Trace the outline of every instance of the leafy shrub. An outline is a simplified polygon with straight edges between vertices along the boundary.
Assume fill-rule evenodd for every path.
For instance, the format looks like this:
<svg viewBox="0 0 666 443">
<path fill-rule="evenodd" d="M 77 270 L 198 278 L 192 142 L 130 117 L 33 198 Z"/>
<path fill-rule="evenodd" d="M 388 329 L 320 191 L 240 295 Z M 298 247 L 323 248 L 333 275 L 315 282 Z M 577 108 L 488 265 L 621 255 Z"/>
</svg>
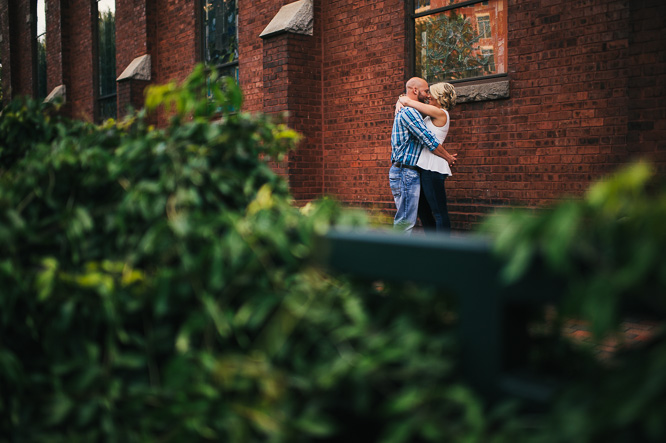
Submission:
<svg viewBox="0 0 666 443">
<path fill-rule="evenodd" d="M 507 261 L 503 276 L 509 281 L 518 281 L 535 261 L 541 262 L 547 269 L 566 283 L 566 292 L 556 310 L 560 320 L 575 318 L 587 321 L 599 344 L 605 337 L 617 335 L 621 321 L 627 317 L 662 321 L 662 326 L 650 343 L 643 347 L 629 351 L 618 352 L 610 362 L 587 358 L 591 349 L 583 348 L 558 363 L 567 371 L 570 383 L 548 415 L 527 441 L 562 442 L 578 441 L 587 442 L 657 442 L 666 440 L 666 426 L 662 418 L 666 415 L 666 337 L 663 323 L 666 318 L 666 251 L 666 188 L 657 179 L 648 163 L 638 162 L 620 171 L 614 176 L 593 185 L 582 199 L 566 200 L 549 209 L 534 214 L 526 211 L 505 212 L 488 219 L 485 230 L 494 234 L 496 251 Z"/>
<path fill-rule="evenodd" d="M 299 209 L 292 204 L 287 185 L 263 160 L 282 156 L 296 145 L 297 134 L 267 116 L 242 114 L 240 89 L 231 81 L 223 86 L 199 67 L 183 85 L 169 84 L 153 88 L 147 96 L 147 112 L 165 105 L 172 122 L 164 130 L 147 125 L 144 110 L 121 122 L 98 126 L 61 119 L 33 102 L 13 102 L 0 117 L 0 286 L 0 441 L 75 442 L 102 441 L 142 442 L 165 441 L 285 441 L 478 442 L 661 441 L 664 436 L 666 353 L 661 335 L 650 347 L 618 358 L 612 367 L 593 361 L 579 372 L 548 414 L 523 416 L 513 404 L 485 405 L 463 382 L 457 362 L 458 344 L 449 295 L 405 285 L 378 287 L 333 277 L 310 264 L 316 237 L 333 225 L 364 226 L 366 217 L 344 211 L 328 198 Z M 627 298 L 647 300 L 655 314 L 663 318 L 664 261 L 658 252 L 664 245 L 664 193 L 647 193 L 648 171 L 640 164 L 619 179 L 596 185 L 585 200 L 569 202 L 535 216 L 518 211 L 492 220 L 498 247 L 508 257 L 507 279 L 517 279 L 537 256 L 569 282 L 570 295 L 559 312 L 589 318 L 600 335 L 613 327 Z M 579 367 L 575 360 L 563 364 Z"/>
<path fill-rule="evenodd" d="M 0 129 L 13 134 L 0 179 L 0 386 L 0 440 L 57 442 L 98 441 L 355 441 L 452 441 L 486 434 L 496 419 L 485 417 L 479 402 L 461 382 L 455 362 L 456 342 L 452 325 L 441 324 L 449 308 L 446 299 L 415 288 L 377 290 L 329 276 L 309 264 L 315 238 L 332 224 L 363 225 L 364 218 L 326 199 L 301 209 L 293 207 L 285 181 L 271 171 L 262 158 L 278 158 L 295 145 L 297 134 L 269 118 L 230 111 L 241 107 L 241 93 L 231 81 L 222 89 L 199 68 L 184 84 L 154 87 L 147 96 L 148 111 L 166 104 L 173 116 L 165 130 L 148 126 L 143 111 L 122 122 L 95 126 L 47 117 L 36 104 L 14 105 L 0 117 Z M 30 133 L 11 125 L 16 121 L 31 122 L 38 129 Z M 213 101 L 204 98 L 210 89 Z"/>
</svg>

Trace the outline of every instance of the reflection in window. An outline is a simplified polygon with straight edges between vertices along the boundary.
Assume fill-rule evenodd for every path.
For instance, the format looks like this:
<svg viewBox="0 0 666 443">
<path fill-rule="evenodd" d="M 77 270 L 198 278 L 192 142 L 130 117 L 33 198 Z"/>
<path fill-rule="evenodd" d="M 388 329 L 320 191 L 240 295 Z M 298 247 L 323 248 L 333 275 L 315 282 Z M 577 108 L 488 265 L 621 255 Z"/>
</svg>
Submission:
<svg viewBox="0 0 666 443">
<path fill-rule="evenodd" d="M 416 13 L 443 8 L 461 3 L 469 3 L 471 0 L 414 0 L 414 10 Z M 486 4 L 489 2 L 485 1 L 482 3 Z"/>
<path fill-rule="evenodd" d="M 482 48 L 481 51 L 482 55 L 488 60 L 488 62 L 485 67 L 486 71 L 486 73 L 493 73 L 496 69 L 494 56 L 494 52 L 492 47 L 488 48 Z"/>
<path fill-rule="evenodd" d="M 115 27 L 115 0 L 98 0 L 98 61 L 99 83 L 98 114 L 100 121 L 117 118 L 116 83 L 116 50 Z"/>
<path fill-rule="evenodd" d="M 430 82 L 462 80 L 506 73 L 506 0 L 467 2 L 462 3 L 458 0 L 431 0 L 426 12 L 415 10 L 414 18 L 414 34 L 415 38 L 414 57 L 415 75 L 423 78 Z M 479 45 L 483 38 L 483 48 Z"/>
<path fill-rule="evenodd" d="M 415 0 L 415 12 L 419 12 L 430 9 L 430 0 Z"/>
<path fill-rule="evenodd" d="M 37 55 L 37 98 L 41 100 L 47 97 L 47 71 L 46 48 L 46 41 L 45 0 L 37 0 L 37 33 L 36 37 Z"/>
<path fill-rule="evenodd" d="M 491 38 L 492 34 L 491 33 L 490 15 L 484 15 L 482 16 L 477 16 L 477 19 L 479 34 L 481 38 Z"/>
<path fill-rule="evenodd" d="M 238 29 L 237 25 L 238 11 L 237 0 L 203 0 L 203 54 L 205 63 L 216 67 L 221 75 L 231 76 L 238 80 Z"/>
</svg>

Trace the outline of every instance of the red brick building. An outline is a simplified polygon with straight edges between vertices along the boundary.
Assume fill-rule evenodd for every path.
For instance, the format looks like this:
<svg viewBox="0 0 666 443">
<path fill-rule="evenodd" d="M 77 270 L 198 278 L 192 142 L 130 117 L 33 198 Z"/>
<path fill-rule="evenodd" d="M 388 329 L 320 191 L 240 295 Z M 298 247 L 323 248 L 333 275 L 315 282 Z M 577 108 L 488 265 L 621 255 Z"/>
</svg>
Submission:
<svg viewBox="0 0 666 443">
<path fill-rule="evenodd" d="M 144 86 L 186 77 L 198 61 L 211 60 L 238 77 L 245 95 L 244 111 L 273 113 L 289 111 L 289 124 L 306 136 L 284 166 L 295 196 L 302 201 L 329 194 L 347 204 L 392 211 L 393 203 L 387 179 L 394 103 L 411 75 L 427 76 L 430 82 L 449 79 L 459 91 L 459 104 L 452 112 L 447 149 L 458 154 L 458 163 L 447 185 L 454 229 L 469 229 L 481 215 L 501 206 L 538 206 L 568 194 L 580 194 L 592 181 L 639 156 L 651 159 L 663 174 L 666 170 L 666 3 L 662 0 L 505 0 L 474 1 L 448 0 L 115 0 L 115 46 L 116 95 L 112 97 L 121 116 L 127 105 L 141 106 Z M 100 85 L 98 4 L 96 0 L 44 0 L 46 55 L 45 91 L 65 96 L 65 112 L 75 118 L 98 119 L 102 111 Z M 37 19 L 42 0 L 0 0 L 0 53 L 3 101 L 22 94 L 38 95 Z M 236 32 L 235 51 L 229 53 L 213 39 L 225 25 L 224 32 Z M 467 37 L 451 47 L 445 31 L 451 29 Z M 229 8 L 234 3 L 238 14 L 223 15 L 214 8 Z M 212 56 L 210 48 L 223 48 Z"/>
</svg>

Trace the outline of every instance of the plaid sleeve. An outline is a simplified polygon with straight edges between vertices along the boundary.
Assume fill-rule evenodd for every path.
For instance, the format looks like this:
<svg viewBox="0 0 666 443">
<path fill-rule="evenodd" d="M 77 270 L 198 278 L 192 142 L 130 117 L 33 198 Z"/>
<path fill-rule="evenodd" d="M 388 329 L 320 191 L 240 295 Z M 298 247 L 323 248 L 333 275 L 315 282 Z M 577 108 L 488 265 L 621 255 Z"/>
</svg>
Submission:
<svg viewBox="0 0 666 443">
<path fill-rule="evenodd" d="M 422 143 L 427 146 L 430 151 L 434 151 L 440 144 L 438 140 L 432 132 L 428 130 L 421 115 L 416 109 L 407 107 L 401 115 L 406 121 L 405 127 Z"/>
</svg>

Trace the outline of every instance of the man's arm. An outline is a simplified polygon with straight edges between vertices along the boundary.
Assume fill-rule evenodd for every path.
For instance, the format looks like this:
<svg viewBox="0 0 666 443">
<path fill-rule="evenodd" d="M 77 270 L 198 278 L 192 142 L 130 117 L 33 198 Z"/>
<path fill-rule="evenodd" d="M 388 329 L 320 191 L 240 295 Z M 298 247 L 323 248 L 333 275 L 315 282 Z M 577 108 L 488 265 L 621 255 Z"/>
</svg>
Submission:
<svg viewBox="0 0 666 443">
<path fill-rule="evenodd" d="M 402 116 L 407 120 L 408 124 L 407 123 L 408 130 L 412 133 L 436 155 L 446 160 L 450 166 L 455 165 L 457 154 L 449 154 L 439 142 L 432 132 L 428 130 L 420 114 L 413 108 L 406 108 Z"/>
<path fill-rule="evenodd" d="M 435 135 L 429 130 L 427 128 L 419 112 L 413 108 L 407 107 L 400 115 L 405 121 L 407 130 L 427 146 L 430 151 L 435 151 L 440 144 Z"/>
</svg>

